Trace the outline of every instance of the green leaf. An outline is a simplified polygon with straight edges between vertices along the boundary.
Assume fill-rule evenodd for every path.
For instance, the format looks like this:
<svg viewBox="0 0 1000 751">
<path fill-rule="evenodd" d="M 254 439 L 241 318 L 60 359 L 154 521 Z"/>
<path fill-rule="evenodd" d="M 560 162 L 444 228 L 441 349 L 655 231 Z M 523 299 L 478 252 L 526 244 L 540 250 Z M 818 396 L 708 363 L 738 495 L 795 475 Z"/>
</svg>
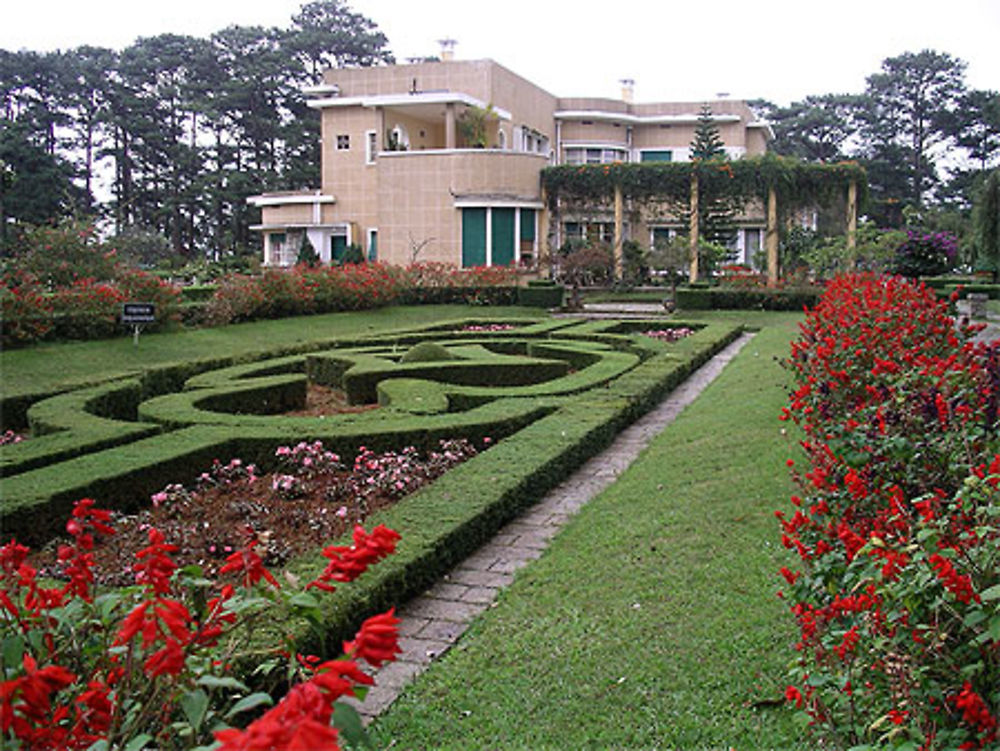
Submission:
<svg viewBox="0 0 1000 751">
<path fill-rule="evenodd" d="M 198 688 L 197 690 L 185 693 L 180 700 L 181 707 L 189 723 L 196 732 L 203 722 L 209 706 L 209 698 L 206 692 Z"/>
<path fill-rule="evenodd" d="M 976 626 L 985 621 L 987 617 L 985 613 L 981 610 L 975 609 L 977 610 L 971 610 L 965 617 L 963 621 L 965 626 L 971 628 Z"/>
<path fill-rule="evenodd" d="M 1000 583 L 987 589 L 981 593 L 981 598 L 986 601 L 1000 600 Z"/>
<path fill-rule="evenodd" d="M 124 747 L 124 751 L 140 751 L 149 743 L 153 740 L 153 736 L 146 734 L 142 734 L 135 737 Z"/>
<path fill-rule="evenodd" d="M 204 577 L 204 570 L 202 566 L 195 564 L 191 564 L 180 569 L 180 573 L 185 576 L 197 579 Z"/>
<path fill-rule="evenodd" d="M 375 749 L 364 729 L 360 715 L 353 707 L 342 702 L 336 702 L 334 706 L 333 723 L 347 743 L 349 747 L 363 746 L 369 749 Z"/>
<path fill-rule="evenodd" d="M 310 593 L 304 592 L 299 592 L 288 600 L 288 603 L 293 606 L 298 607 L 311 609 L 319 607 L 320 604 L 318 599 Z"/>
<path fill-rule="evenodd" d="M 5 638 L 0 649 L 0 656 L 2 656 L 3 665 L 5 669 L 19 669 L 21 665 L 25 649 L 24 640 L 20 635 L 15 634 Z"/>
<path fill-rule="evenodd" d="M 995 641 L 1000 641 L 1000 615 L 999 615 L 992 618 L 988 626 L 987 631 L 991 639 Z"/>
<path fill-rule="evenodd" d="M 226 713 L 225 717 L 229 719 L 242 712 L 261 706 L 273 706 L 273 699 L 269 694 L 262 692 L 256 692 L 245 697 L 234 704 L 232 708 Z"/>
<path fill-rule="evenodd" d="M 197 679 L 197 684 L 209 688 L 228 688 L 246 692 L 250 689 L 242 682 L 232 677 L 222 677 L 211 675 L 202 675 Z"/>
</svg>

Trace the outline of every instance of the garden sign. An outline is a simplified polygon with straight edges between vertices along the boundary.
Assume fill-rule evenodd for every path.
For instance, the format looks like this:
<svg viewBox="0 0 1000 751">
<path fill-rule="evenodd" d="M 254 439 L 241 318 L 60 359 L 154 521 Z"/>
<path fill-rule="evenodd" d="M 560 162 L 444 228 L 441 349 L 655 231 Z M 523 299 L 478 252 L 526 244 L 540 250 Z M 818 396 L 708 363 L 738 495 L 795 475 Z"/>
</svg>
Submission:
<svg viewBox="0 0 1000 751">
<path fill-rule="evenodd" d="M 147 302 L 125 302 L 122 306 L 121 322 L 126 325 L 133 325 L 134 346 L 138 346 L 138 341 L 141 328 L 143 324 L 151 323 L 155 323 L 155 304 Z"/>
</svg>

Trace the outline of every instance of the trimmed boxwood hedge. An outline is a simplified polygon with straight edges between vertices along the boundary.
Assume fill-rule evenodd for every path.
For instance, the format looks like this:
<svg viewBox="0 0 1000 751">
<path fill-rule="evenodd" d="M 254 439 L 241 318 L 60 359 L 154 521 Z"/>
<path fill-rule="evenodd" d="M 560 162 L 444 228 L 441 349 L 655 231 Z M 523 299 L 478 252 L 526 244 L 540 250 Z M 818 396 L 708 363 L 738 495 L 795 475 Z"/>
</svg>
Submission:
<svg viewBox="0 0 1000 751">
<path fill-rule="evenodd" d="M 702 288 L 681 287 L 676 290 L 676 307 L 681 310 L 703 310 L 734 309 L 780 311 L 800 311 L 805 307 L 814 307 L 818 302 L 822 290 L 775 289 L 775 290 L 752 288 L 748 289 L 734 288 Z"/>
<path fill-rule="evenodd" d="M 34 437 L 30 440 L 0 447 L 0 474 L 8 476 L 62 461 L 75 456 L 130 442 L 160 432 L 160 425 L 135 422 L 137 406 L 141 395 L 141 385 L 136 379 L 130 379 L 50 397 L 31 406 L 27 416 Z"/>
<path fill-rule="evenodd" d="M 563 307 L 565 294 L 565 287 L 559 284 L 538 280 L 530 281 L 527 287 L 518 287 L 517 302 L 520 306 L 545 308 L 549 309 Z"/>
</svg>

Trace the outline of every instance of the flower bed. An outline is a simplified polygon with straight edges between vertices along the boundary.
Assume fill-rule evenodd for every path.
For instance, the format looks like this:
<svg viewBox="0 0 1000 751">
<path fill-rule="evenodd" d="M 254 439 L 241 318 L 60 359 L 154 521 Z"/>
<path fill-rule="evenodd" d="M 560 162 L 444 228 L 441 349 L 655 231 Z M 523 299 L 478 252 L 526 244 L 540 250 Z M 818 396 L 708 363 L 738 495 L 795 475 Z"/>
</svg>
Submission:
<svg viewBox="0 0 1000 751">
<path fill-rule="evenodd" d="M 275 453 L 279 463 L 274 472 L 262 475 L 254 464 L 235 458 L 224 464 L 217 461 L 190 485 L 173 483 L 151 496 L 152 507 L 133 515 L 114 515 L 116 535 L 101 541 L 92 551 L 95 582 L 103 586 L 126 586 L 131 580 L 132 555 L 142 546 L 149 528 L 159 529 L 168 544 L 175 545 L 174 558 L 180 566 L 198 565 L 208 577 L 215 577 L 229 555 L 253 539 L 257 553 L 268 566 L 279 566 L 318 548 L 327 541 L 341 537 L 374 512 L 392 505 L 478 453 L 472 442 L 460 439 L 440 441 L 438 449 L 423 454 L 411 446 L 398 451 L 375 452 L 362 446 L 353 462 L 345 465 L 338 455 L 325 449 L 320 440 L 279 447 Z M 56 540 L 46 546 L 30 560 L 43 576 L 64 580 L 67 576 L 66 562 L 57 555 L 65 540 Z"/>
<path fill-rule="evenodd" d="M 798 554 L 797 568 L 781 570 L 787 586 L 784 595 L 800 627 L 799 655 L 786 697 L 807 715 L 816 733 L 839 748 L 996 749 L 1000 708 L 1000 456 L 997 452 L 1000 369 L 997 347 L 971 344 L 972 328 L 959 329 L 930 291 L 902 279 L 855 275 L 833 280 L 819 305 L 810 312 L 786 364 L 795 377 L 795 387 L 783 416 L 803 429 L 806 466 L 794 472 L 802 493 L 792 498 L 794 512 L 778 511 L 784 546 Z"/>
<path fill-rule="evenodd" d="M 662 341 L 667 342 L 675 342 L 687 337 L 694 333 L 693 329 L 686 327 L 676 327 L 678 328 L 657 329 L 653 329 L 641 332 L 642 335 Z"/>
</svg>

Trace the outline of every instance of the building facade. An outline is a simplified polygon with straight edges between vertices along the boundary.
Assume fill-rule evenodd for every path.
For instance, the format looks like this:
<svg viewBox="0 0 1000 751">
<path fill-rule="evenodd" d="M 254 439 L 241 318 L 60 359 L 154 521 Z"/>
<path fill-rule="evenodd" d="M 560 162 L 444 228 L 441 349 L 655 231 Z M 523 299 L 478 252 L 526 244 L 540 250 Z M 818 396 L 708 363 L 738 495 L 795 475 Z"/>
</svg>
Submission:
<svg viewBox="0 0 1000 751">
<path fill-rule="evenodd" d="M 265 265 L 293 266 L 306 236 L 324 263 L 335 262 L 351 251 L 381 262 L 406 265 L 415 261 L 444 262 L 460 266 L 503 265 L 534 266 L 545 249 L 542 235 L 548 226 L 541 194 L 540 171 L 548 165 L 687 160 L 701 105 L 708 104 L 730 158 L 764 154 L 771 133 L 766 123 L 756 122 L 746 102 L 724 99 L 706 103 L 632 103 L 631 82 L 624 82 L 622 99 L 558 98 L 491 60 L 445 60 L 404 65 L 328 70 L 323 85 L 311 88 L 309 104 L 321 112 L 321 189 L 253 196 L 248 201 L 261 209 Z M 594 215 L 561 218 L 561 225 L 550 230 L 557 246 L 572 236 L 610 236 L 614 219 Z M 740 260 L 751 261 L 763 237 L 764 217 L 759 207 L 750 207 L 740 219 L 734 248 Z M 625 227 L 625 237 L 647 246 L 681 228 L 676 217 L 653 217 Z"/>
</svg>

